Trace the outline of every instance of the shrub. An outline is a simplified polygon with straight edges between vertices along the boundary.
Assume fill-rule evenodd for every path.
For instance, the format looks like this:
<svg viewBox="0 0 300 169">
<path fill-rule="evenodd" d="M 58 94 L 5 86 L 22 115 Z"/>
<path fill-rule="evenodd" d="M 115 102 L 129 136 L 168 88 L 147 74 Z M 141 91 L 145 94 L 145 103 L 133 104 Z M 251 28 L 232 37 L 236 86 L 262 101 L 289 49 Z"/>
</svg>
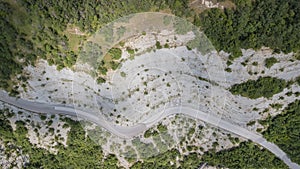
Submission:
<svg viewBox="0 0 300 169">
<path fill-rule="evenodd" d="M 121 58 L 122 54 L 122 50 L 118 48 L 113 48 L 109 50 L 108 53 L 110 56 L 111 54 L 112 59 L 117 60 Z"/>
<path fill-rule="evenodd" d="M 272 57 L 270 58 L 265 59 L 265 65 L 267 68 L 271 68 L 275 63 L 278 63 L 278 60 L 276 58 Z"/>
</svg>

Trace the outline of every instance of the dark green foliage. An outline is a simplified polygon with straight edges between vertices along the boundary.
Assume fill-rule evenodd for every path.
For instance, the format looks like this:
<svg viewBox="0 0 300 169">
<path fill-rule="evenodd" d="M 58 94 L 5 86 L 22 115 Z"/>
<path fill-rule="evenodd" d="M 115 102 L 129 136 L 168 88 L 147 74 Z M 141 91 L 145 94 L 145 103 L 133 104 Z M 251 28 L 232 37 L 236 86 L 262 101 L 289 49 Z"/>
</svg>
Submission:
<svg viewBox="0 0 300 169">
<path fill-rule="evenodd" d="M 300 60 L 300 52 L 298 52 L 294 54 L 294 56 L 296 60 Z"/>
<path fill-rule="evenodd" d="M 197 153 L 192 153 L 190 154 L 186 156 L 185 155 L 182 161 L 180 161 L 181 168 L 184 169 L 196 169 L 201 166 L 203 162 L 202 160 Z"/>
<path fill-rule="evenodd" d="M 247 126 L 252 126 L 257 122 L 255 121 L 249 121 L 247 124 Z"/>
<path fill-rule="evenodd" d="M 261 149 L 257 146 L 252 143 L 248 142 L 243 142 L 237 147 L 232 148 L 228 150 L 224 150 L 219 152 L 211 152 L 205 153 L 202 157 L 202 162 L 206 162 L 210 165 L 223 167 L 236 169 L 247 168 L 279 168 L 283 169 L 284 168 L 288 168 L 283 162 L 270 152 L 269 151 L 265 149 Z"/>
<path fill-rule="evenodd" d="M 257 66 L 258 64 L 258 62 L 253 62 L 252 64 L 253 66 Z"/>
<path fill-rule="evenodd" d="M 158 124 L 157 128 L 160 133 L 166 132 L 168 130 L 166 126 L 160 123 L 161 124 Z"/>
<path fill-rule="evenodd" d="M 151 137 L 152 133 L 153 132 L 149 129 L 145 131 L 144 136 L 146 138 L 147 138 Z"/>
<path fill-rule="evenodd" d="M 300 135 L 300 100 L 296 100 L 295 102 L 289 104 L 287 108 L 280 114 L 274 117 L 271 117 L 265 121 L 269 126 L 266 131 L 263 132 L 264 137 L 268 140 L 275 143 L 276 144 L 291 158 L 291 160 L 299 164 L 300 164 L 300 139 L 299 141 Z"/>
<path fill-rule="evenodd" d="M 110 154 L 104 159 L 103 166 L 102 164 L 101 168 L 108 169 L 118 169 L 119 167 L 117 166 L 118 160 L 116 156 L 111 154 Z"/>
<path fill-rule="evenodd" d="M 53 120 L 49 120 L 47 123 L 48 127 L 49 126 L 53 124 Z"/>
<path fill-rule="evenodd" d="M 214 151 L 207 152 L 201 157 L 196 153 L 191 153 L 188 155 L 184 156 L 182 161 L 179 161 L 180 165 L 179 169 L 180 168 L 185 169 L 194 169 L 199 168 L 202 164 L 206 163 L 213 166 L 221 166 L 229 168 L 234 168 L 238 169 L 243 168 L 288 168 L 283 162 L 270 152 L 265 149 L 262 149 L 252 143 L 248 142 L 244 142 L 239 145 L 241 146 L 235 147 L 230 149 L 217 152 L 212 152 Z M 175 166 L 171 166 L 169 162 L 177 158 L 175 157 L 180 155 L 179 151 L 174 149 L 160 154 L 155 157 L 149 158 L 144 160 L 144 162 L 137 162 L 130 168 L 135 169 L 141 169 L 145 168 L 150 169 L 158 169 L 162 168 L 166 169 L 173 168 L 178 168 Z"/>
<path fill-rule="evenodd" d="M 298 0 L 292 0 L 288 1 L 284 0 L 257 0 L 253 1 L 249 0 L 246 1 L 242 0 L 234 0 L 237 6 L 236 9 L 214 9 L 208 10 L 200 14 L 201 21 L 201 27 L 212 42 L 218 51 L 223 50 L 231 53 L 231 58 L 239 57 L 241 54 L 241 48 L 247 49 L 249 48 L 258 49 L 264 46 L 270 47 L 276 51 L 282 51 L 286 53 L 293 51 L 296 52 L 300 49 L 300 4 Z"/>
<path fill-rule="evenodd" d="M 97 81 L 98 84 L 105 83 L 106 81 L 104 78 L 100 77 L 99 78 L 98 76 Z"/>
<path fill-rule="evenodd" d="M 281 108 L 282 108 L 283 105 L 279 103 L 273 103 L 275 104 L 270 104 L 271 107 L 278 110 Z"/>
<path fill-rule="evenodd" d="M 5 117 L 4 112 L 2 109 L 0 112 L 0 127 L 1 139 L 5 142 L 7 140 L 12 139 L 11 137 L 11 133 L 13 133 L 13 130 L 11 126 L 10 127 L 10 122 L 7 118 L 6 120 L 6 115 Z"/>
<path fill-rule="evenodd" d="M 177 168 L 175 164 L 173 165 L 170 164 L 170 160 L 171 161 L 175 163 L 175 160 L 178 155 L 179 158 L 180 154 L 179 151 L 175 149 L 171 149 L 173 150 L 169 150 L 158 155 L 157 156 L 145 159 L 144 158 L 144 162 L 137 162 L 130 168 L 133 169 L 173 169 Z"/>
<path fill-rule="evenodd" d="M 190 128 L 188 131 L 187 137 L 188 136 L 190 139 L 192 136 L 195 132 L 195 128 Z"/>
<path fill-rule="evenodd" d="M 40 115 L 41 120 L 46 120 L 47 116 L 45 115 Z"/>
<path fill-rule="evenodd" d="M 156 48 L 158 49 L 162 49 L 162 47 L 159 41 L 156 41 Z"/>
<path fill-rule="evenodd" d="M 232 72 L 232 69 L 228 67 L 229 68 L 225 68 L 225 71 L 228 72 Z"/>
<path fill-rule="evenodd" d="M 230 88 L 230 92 L 231 92 L 236 95 L 239 95 L 253 99 L 259 98 L 260 97 L 264 97 L 268 98 L 273 96 L 273 95 L 278 93 L 282 91 L 287 85 L 286 81 L 282 79 L 278 79 L 274 77 L 261 77 L 256 80 L 249 80 L 240 84 L 236 84 L 234 85 Z"/>
<path fill-rule="evenodd" d="M 159 135 L 158 131 L 157 130 L 149 129 L 145 131 L 144 136 L 146 138 L 148 138 L 152 136 L 154 137 Z"/>
<path fill-rule="evenodd" d="M 276 58 L 272 57 L 270 58 L 265 59 L 265 65 L 267 68 L 271 68 L 275 63 L 278 63 L 278 60 Z"/>
<path fill-rule="evenodd" d="M 164 48 L 169 48 L 169 44 L 167 42 L 164 46 Z"/>
</svg>

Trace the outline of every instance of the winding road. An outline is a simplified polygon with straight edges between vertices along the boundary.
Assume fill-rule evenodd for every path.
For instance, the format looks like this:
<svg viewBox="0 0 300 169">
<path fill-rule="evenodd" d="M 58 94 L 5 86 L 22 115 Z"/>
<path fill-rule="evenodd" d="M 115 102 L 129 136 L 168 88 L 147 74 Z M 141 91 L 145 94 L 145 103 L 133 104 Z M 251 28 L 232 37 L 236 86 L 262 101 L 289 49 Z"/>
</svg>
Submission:
<svg viewBox="0 0 300 169">
<path fill-rule="evenodd" d="M 75 116 L 82 118 L 101 126 L 110 132 L 120 137 L 126 138 L 130 138 L 135 136 L 150 128 L 158 122 L 164 118 L 173 114 L 183 114 L 206 122 L 210 124 L 233 133 L 250 140 L 262 146 L 267 149 L 274 154 L 279 158 L 287 165 L 292 169 L 300 169 L 300 167 L 298 164 L 294 163 L 287 157 L 286 153 L 281 150 L 278 146 L 270 142 L 263 138 L 260 134 L 252 132 L 246 129 L 236 125 L 234 125 L 226 121 L 221 119 L 221 117 L 217 117 L 183 105 L 182 106 L 167 108 L 163 113 L 153 116 L 144 123 L 141 123 L 130 127 L 117 125 L 108 122 L 103 118 L 96 116 L 80 110 L 74 109 L 74 107 L 61 105 L 62 104 L 52 104 L 33 102 L 22 99 L 17 99 L 13 97 L 8 96 L 6 92 L 0 91 L 0 101 L 28 111 L 39 113 L 56 114 Z"/>
</svg>

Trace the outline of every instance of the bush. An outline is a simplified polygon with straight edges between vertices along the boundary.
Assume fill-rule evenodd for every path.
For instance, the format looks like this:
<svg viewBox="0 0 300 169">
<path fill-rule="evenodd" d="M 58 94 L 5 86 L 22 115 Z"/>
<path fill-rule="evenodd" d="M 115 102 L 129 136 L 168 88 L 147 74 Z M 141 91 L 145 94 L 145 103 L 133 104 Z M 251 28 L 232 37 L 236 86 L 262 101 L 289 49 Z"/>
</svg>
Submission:
<svg viewBox="0 0 300 169">
<path fill-rule="evenodd" d="M 267 68 L 271 68 L 275 63 L 278 63 L 278 60 L 276 58 L 272 57 L 270 58 L 265 59 L 265 65 Z"/>
<path fill-rule="evenodd" d="M 106 81 L 104 78 L 100 77 L 99 78 L 98 76 L 97 81 L 98 84 L 105 83 Z"/>
<path fill-rule="evenodd" d="M 134 49 L 128 48 L 126 48 L 127 52 L 131 55 L 133 55 L 135 53 Z"/>
<path fill-rule="evenodd" d="M 106 75 L 107 73 L 107 68 L 103 66 L 99 66 L 98 69 L 98 70 L 102 75 Z"/>
<path fill-rule="evenodd" d="M 108 53 L 112 58 L 112 59 L 117 60 L 121 58 L 122 54 L 122 50 L 118 48 L 113 48 L 109 50 Z"/>
<path fill-rule="evenodd" d="M 151 137 L 152 133 L 152 130 L 149 129 L 145 131 L 144 136 L 146 138 L 147 138 Z"/>
<path fill-rule="evenodd" d="M 113 61 L 110 62 L 111 68 L 113 70 L 115 70 L 119 67 L 120 63 Z"/>
<path fill-rule="evenodd" d="M 46 120 L 47 116 L 43 115 L 40 115 L 41 120 L 44 120 L 42 121 Z"/>
<path fill-rule="evenodd" d="M 120 72 L 121 77 L 126 77 L 126 73 L 124 72 Z"/>
<path fill-rule="evenodd" d="M 160 123 L 157 127 L 157 128 L 160 133 L 165 132 L 168 130 L 166 126 Z"/>
<path fill-rule="evenodd" d="M 228 72 L 232 72 L 232 69 L 230 68 L 225 68 L 225 71 Z"/>
<path fill-rule="evenodd" d="M 162 49 L 162 47 L 159 41 L 156 41 L 156 48 L 158 49 Z"/>
</svg>

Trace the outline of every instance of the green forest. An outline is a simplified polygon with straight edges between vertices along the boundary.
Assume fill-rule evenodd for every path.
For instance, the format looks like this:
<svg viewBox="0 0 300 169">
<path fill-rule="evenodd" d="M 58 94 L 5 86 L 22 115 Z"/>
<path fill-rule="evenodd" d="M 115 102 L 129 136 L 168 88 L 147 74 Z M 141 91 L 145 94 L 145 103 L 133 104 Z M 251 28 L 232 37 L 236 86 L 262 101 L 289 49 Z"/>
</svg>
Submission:
<svg viewBox="0 0 300 169">
<path fill-rule="evenodd" d="M 267 150 L 265 149 L 260 148 L 256 145 L 254 143 L 248 142 L 243 142 L 237 147 L 231 148 L 231 149 L 218 152 L 209 152 L 203 155 L 202 160 L 213 166 L 216 166 L 230 168 L 234 169 L 249 168 L 253 169 L 262 168 L 278 168 L 282 169 L 284 168 L 288 168 L 283 162 L 274 155 Z"/>
<path fill-rule="evenodd" d="M 275 94 L 276 94 L 283 91 L 284 88 L 287 87 L 288 83 L 285 80 L 276 78 L 274 77 L 260 77 L 256 80 L 249 80 L 245 82 L 238 84 L 233 85 L 230 89 L 230 93 L 231 92 L 236 95 L 240 95 L 244 97 L 247 97 L 252 99 L 256 99 L 262 97 L 270 98 L 271 97 Z"/>
<path fill-rule="evenodd" d="M 289 104 L 282 113 L 274 117 L 270 117 L 262 123 L 268 125 L 267 130 L 263 132 L 264 137 L 269 141 L 273 142 L 281 148 L 291 159 L 293 161 L 299 164 L 300 164 L 300 139 L 299 141 L 300 135 L 300 100 L 296 100 L 295 102 Z"/>
<path fill-rule="evenodd" d="M 241 48 L 246 49 L 252 48 L 255 49 L 259 49 L 263 46 L 270 47 L 276 52 L 282 51 L 286 53 L 293 51 L 294 52 L 299 52 L 300 48 L 300 4 L 298 0 L 254 0 L 256 1 L 248 0 L 233 0 L 236 6 L 234 9 L 216 9 L 207 10 L 200 14 L 200 21 L 198 25 L 203 29 L 206 35 L 210 39 L 217 50 L 223 50 L 231 53 L 231 59 L 241 56 Z"/>
</svg>

